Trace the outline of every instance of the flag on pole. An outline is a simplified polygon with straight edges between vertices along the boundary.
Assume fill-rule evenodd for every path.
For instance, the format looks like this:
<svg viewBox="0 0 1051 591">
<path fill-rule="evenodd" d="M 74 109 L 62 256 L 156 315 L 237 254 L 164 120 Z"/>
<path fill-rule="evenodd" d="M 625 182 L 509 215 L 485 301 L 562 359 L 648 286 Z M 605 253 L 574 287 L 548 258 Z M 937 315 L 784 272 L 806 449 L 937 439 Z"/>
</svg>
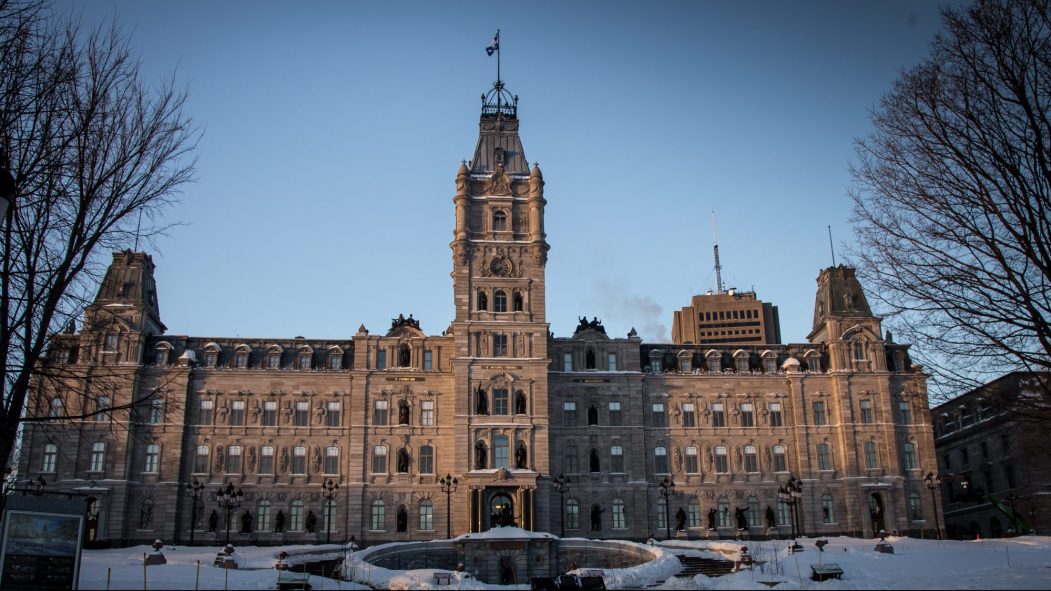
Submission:
<svg viewBox="0 0 1051 591">
<path fill-rule="evenodd" d="M 499 52 L 499 29 L 494 37 L 494 38 L 490 45 L 485 50 L 488 56 L 492 56 L 494 52 Z"/>
</svg>

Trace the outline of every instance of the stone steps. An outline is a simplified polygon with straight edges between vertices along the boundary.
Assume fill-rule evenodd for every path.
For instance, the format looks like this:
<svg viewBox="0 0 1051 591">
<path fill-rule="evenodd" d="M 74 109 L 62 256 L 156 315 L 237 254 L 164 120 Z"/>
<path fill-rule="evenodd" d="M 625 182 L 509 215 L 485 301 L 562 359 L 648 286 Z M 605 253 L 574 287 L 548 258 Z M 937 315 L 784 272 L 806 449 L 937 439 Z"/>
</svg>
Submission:
<svg viewBox="0 0 1051 591">
<path fill-rule="evenodd" d="M 683 569 L 675 576 L 678 578 L 691 578 L 698 574 L 703 574 L 709 577 L 716 577 L 725 575 L 733 572 L 735 562 L 727 560 L 713 559 L 685 555 L 683 554 L 676 554 L 676 558 L 681 562 Z"/>
</svg>

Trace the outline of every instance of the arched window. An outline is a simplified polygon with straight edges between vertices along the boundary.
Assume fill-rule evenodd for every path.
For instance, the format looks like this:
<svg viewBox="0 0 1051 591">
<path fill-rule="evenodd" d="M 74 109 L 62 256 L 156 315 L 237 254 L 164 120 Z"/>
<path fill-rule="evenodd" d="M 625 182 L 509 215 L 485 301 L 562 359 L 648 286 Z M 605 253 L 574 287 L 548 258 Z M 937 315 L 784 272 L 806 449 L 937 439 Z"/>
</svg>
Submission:
<svg viewBox="0 0 1051 591">
<path fill-rule="evenodd" d="M 566 529 L 579 529 L 580 525 L 579 520 L 579 503 L 576 499 L 572 498 L 566 501 Z"/>
<path fill-rule="evenodd" d="M 744 462 L 745 472 L 750 473 L 754 473 L 759 472 L 757 448 L 753 446 L 746 446 L 744 449 Z"/>
<path fill-rule="evenodd" d="M 339 473 L 339 448 L 334 446 L 326 447 L 323 468 L 323 474 L 328 474 L 330 475 Z"/>
<path fill-rule="evenodd" d="M 492 219 L 492 227 L 493 231 L 507 231 L 507 214 L 501 210 L 497 210 L 493 212 Z"/>
<path fill-rule="evenodd" d="M 296 499 L 292 501 L 290 505 L 289 516 L 289 531 L 298 532 L 303 530 L 304 526 L 304 501 Z"/>
<path fill-rule="evenodd" d="M 433 502 L 429 499 L 424 499 L 420 501 L 419 510 L 419 529 L 423 531 L 430 531 L 434 529 L 433 522 Z"/>
<path fill-rule="evenodd" d="M 141 505 L 138 529 L 147 530 L 153 530 L 154 505 L 154 501 L 148 498 L 143 500 Z"/>
<path fill-rule="evenodd" d="M 418 472 L 422 474 L 430 474 L 434 473 L 434 449 L 430 446 L 426 445 L 419 448 Z"/>
<path fill-rule="evenodd" d="M 476 300 L 477 310 L 482 311 L 488 311 L 488 299 L 486 293 L 482 290 L 478 290 Z"/>
<path fill-rule="evenodd" d="M 594 350 L 589 348 L 586 352 L 585 359 L 585 369 L 590 370 L 596 369 L 596 359 L 595 355 Z"/>
<path fill-rule="evenodd" d="M 396 468 L 398 473 L 408 473 L 410 460 L 408 451 L 404 448 L 398 449 L 397 455 Z"/>
<path fill-rule="evenodd" d="M 385 528 L 385 505 L 383 499 L 376 499 L 372 501 L 371 508 L 370 531 L 383 531 Z"/>
<path fill-rule="evenodd" d="M 41 472 L 48 473 L 52 473 L 56 471 L 58 450 L 57 444 L 47 444 L 44 448 L 41 467 Z"/>
<path fill-rule="evenodd" d="M 665 474 L 669 473 L 668 468 L 667 451 L 665 447 L 659 447 L 661 446 L 655 448 L 654 452 L 655 466 L 655 474 Z"/>
<path fill-rule="evenodd" d="M 337 530 L 338 523 L 337 518 L 337 504 L 335 500 L 331 499 L 326 499 L 322 505 L 322 525 L 326 533 L 330 533 Z"/>
<path fill-rule="evenodd" d="M 700 513 L 700 501 L 695 497 L 691 497 L 688 502 L 687 517 L 687 527 L 693 528 L 700 527 L 700 522 L 701 518 Z"/>
<path fill-rule="evenodd" d="M 914 521 L 923 520 L 923 511 L 921 499 L 919 493 L 915 491 L 911 491 L 908 496 L 908 506 L 910 519 Z"/>
<path fill-rule="evenodd" d="M 864 443 L 864 451 L 866 466 L 867 469 L 878 469 L 878 460 L 877 447 L 876 443 L 872 441 L 869 441 Z"/>
<path fill-rule="evenodd" d="M 623 446 L 615 445 L 610 447 L 610 473 L 624 473 L 624 459 Z"/>
<path fill-rule="evenodd" d="M 522 293 L 516 290 L 513 293 L 513 311 L 518 312 L 523 311 L 524 306 Z"/>
<path fill-rule="evenodd" d="M 832 470 L 832 466 L 830 450 L 830 446 L 824 442 L 817 445 L 818 466 L 819 470 L 826 471 Z"/>
<path fill-rule="evenodd" d="M 398 402 L 398 425 L 408 425 L 410 422 L 410 414 L 411 416 L 409 405 L 406 400 L 403 399 Z"/>
<path fill-rule="evenodd" d="M 96 442 L 92 444 L 90 458 L 89 471 L 94 472 L 102 472 L 105 467 L 106 443 L 102 442 Z"/>
<path fill-rule="evenodd" d="M 626 528 L 625 507 L 623 500 L 618 498 L 613 500 L 612 505 L 612 529 L 622 529 Z"/>
<path fill-rule="evenodd" d="M 909 442 L 903 443 L 903 466 L 905 470 L 915 470 L 917 466 L 916 459 L 915 444 Z"/>
<path fill-rule="evenodd" d="M 486 469 L 487 465 L 488 455 L 486 446 L 484 442 L 478 441 L 475 446 L 475 469 Z"/>
<path fill-rule="evenodd" d="M 267 499 L 261 499 L 257 505 L 256 520 L 256 531 L 269 531 L 271 528 L 271 510 L 272 508 L 271 501 Z"/>
<path fill-rule="evenodd" d="M 759 501 L 758 497 L 752 496 L 748 498 L 748 507 L 747 518 L 750 527 L 758 527 L 762 525 Z"/>
<path fill-rule="evenodd" d="M 821 500 L 822 513 L 823 523 L 829 524 L 835 522 L 834 505 L 832 494 L 826 493 L 822 495 Z"/>
<path fill-rule="evenodd" d="M 50 417 L 61 417 L 65 415 L 64 408 L 64 403 L 61 397 L 55 396 L 50 402 L 49 409 L 49 413 L 48 413 Z"/>
<path fill-rule="evenodd" d="M 594 426 L 598 425 L 598 413 L 597 409 L 595 405 L 590 405 L 587 412 L 588 426 Z"/>
<path fill-rule="evenodd" d="M 596 473 L 600 472 L 600 460 L 598 450 L 594 448 L 591 448 L 589 456 L 589 471 L 592 473 Z"/>
<path fill-rule="evenodd" d="M 377 474 L 387 473 L 387 450 L 386 446 L 378 445 L 373 448 L 372 457 L 372 473 Z"/>
<path fill-rule="evenodd" d="M 500 313 L 507 312 L 507 292 L 501 289 L 494 290 L 493 299 L 493 312 Z"/>
<path fill-rule="evenodd" d="M 730 527 L 730 508 L 729 499 L 724 496 L 718 497 L 717 506 L 717 527 Z"/>
</svg>

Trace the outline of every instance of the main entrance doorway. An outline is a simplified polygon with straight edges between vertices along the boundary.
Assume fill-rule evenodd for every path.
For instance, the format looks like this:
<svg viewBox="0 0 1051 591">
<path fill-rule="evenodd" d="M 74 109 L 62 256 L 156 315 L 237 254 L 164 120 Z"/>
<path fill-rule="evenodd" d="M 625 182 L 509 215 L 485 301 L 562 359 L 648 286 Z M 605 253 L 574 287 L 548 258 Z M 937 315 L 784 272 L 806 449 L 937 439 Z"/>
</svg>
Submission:
<svg viewBox="0 0 1051 591">
<path fill-rule="evenodd" d="M 499 493 L 494 495 L 490 498 L 489 507 L 489 523 L 490 527 L 496 527 L 515 526 L 516 524 L 513 501 L 510 496 L 504 493 Z"/>
<path fill-rule="evenodd" d="M 885 520 L 885 509 L 882 494 L 878 492 L 874 492 L 869 494 L 869 507 L 874 536 L 878 536 L 880 531 L 886 529 Z"/>
</svg>

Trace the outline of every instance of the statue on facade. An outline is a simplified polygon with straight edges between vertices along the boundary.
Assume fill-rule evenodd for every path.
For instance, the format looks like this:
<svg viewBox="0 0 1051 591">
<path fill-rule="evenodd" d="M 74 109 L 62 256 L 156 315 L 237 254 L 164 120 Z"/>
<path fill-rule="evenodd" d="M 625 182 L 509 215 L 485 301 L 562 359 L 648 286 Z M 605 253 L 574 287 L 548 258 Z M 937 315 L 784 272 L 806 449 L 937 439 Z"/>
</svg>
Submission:
<svg viewBox="0 0 1051 591">
<path fill-rule="evenodd" d="M 208 532 L 211 533 L 217 532 L 216 531 L 218 524 L 219 517 L 217 511 L 213 509 L 208 519 Z"/>
<path fill-rule="evenodd" d="M 737 529 L 747 529 L 748 527 L 747 510 L 742 508 L 736 509 Z"/>
<path fill-rule="evenodd" d="M 766 520 L 768 528 L 774 528 L 776 525 L 776 518 L 775 513 L 772 507 L 768 506 L 766 509 Z"/>
<path fill-rule="evenodd" d="M 274 529 L 274 533 L 282 533 L 284 528 L 285 520 L 285 516 L 282 510 L 279 510 L 275 516 Z"/>
<path fill-rule="evenodd" d="M 686 524 L 686 514 L 684 510 L 680 507 L 675 514 L 676 522 L 675 531 L 681 531 L 685 530 Z"/>
<path fill-rule="evenodd" d="M 717 512 L 715 508 L 711 508 L 708 514 L 708 529 L 712 530 L 716 529 L 716 524 Z"/>
<path fill-rule="evenodd" d="M 308 533 L 315 533 L 317 519 L 315 515 L 312 510 L 308 512 L 305 521 L 305 528 Z"/>
<path fill-rule="evenodd" d="M 245 510 L 242 515 L 241 522 L 241 533 L 251 533 L 252 529 L 252 516 L 249 510 Z"/>
</svg>

